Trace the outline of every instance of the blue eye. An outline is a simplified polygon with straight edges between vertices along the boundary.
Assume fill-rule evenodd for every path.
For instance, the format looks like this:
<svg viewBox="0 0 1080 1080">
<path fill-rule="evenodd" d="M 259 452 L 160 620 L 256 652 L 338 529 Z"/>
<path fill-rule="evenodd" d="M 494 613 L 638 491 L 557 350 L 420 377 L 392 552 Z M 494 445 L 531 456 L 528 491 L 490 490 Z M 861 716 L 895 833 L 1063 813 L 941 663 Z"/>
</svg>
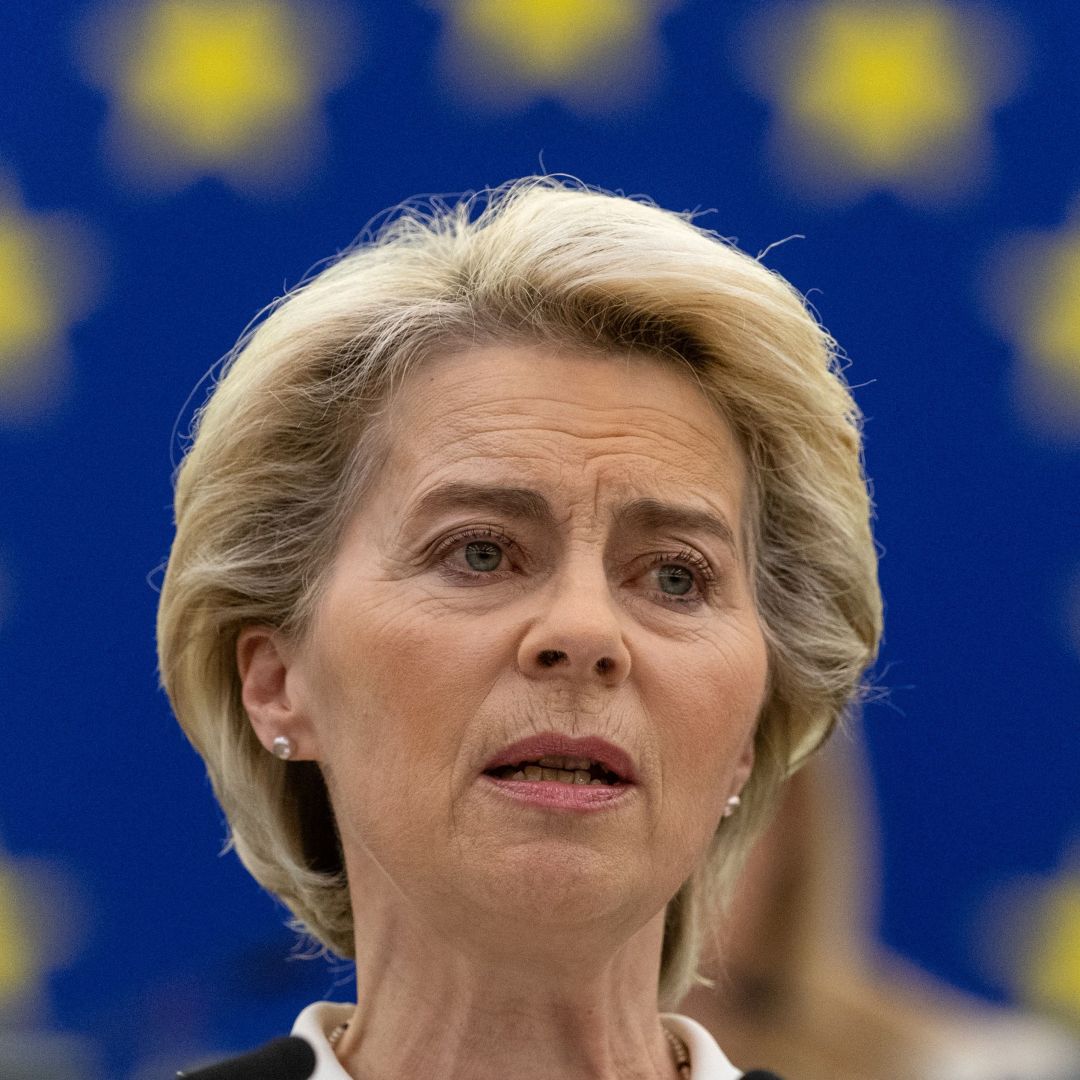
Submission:
<svg viewBox="0 0 1080 1080">
<path fill-rule="evenodd" d="M 517 556 L 522 555 L 518 545 L 507 536 L 491 527 L 474 526 L 442 538 L 435 546 L 431 559 L 445 578 L 458 584 L 491 584 L 509 579 L 521 570 Z"/>
<path fill-rule="evenodd" d="M 691 611 L 708 601 L 711 597 L 715 578 L 714 570 L 704 556 L 689 546 L 680 551 L 658 552 L 646 557 L 648 561 L 643 577 L 637 579 L 638 588 L 643 587 L 650 598 L 678 610 Z"/>
<path fill-rule="evenodd" d="M 499 546 L 488 541 L 473 541 L 465 545 L 464 552 L 465 559 L 468 565 L 472 570 L 480 572 L 490 572 L 498 569 L 503 559 L 503 553 Z"/>
<path fill-rule="evenodd" d="M 667 594 L 677 596 L 682 596 L 689 592 L 694 586 L 694 579 L 692 574 L 686 567 L 675 564 L 665 564 L 658 567 L 657 578 L 660 589 Z"/>
</svg>

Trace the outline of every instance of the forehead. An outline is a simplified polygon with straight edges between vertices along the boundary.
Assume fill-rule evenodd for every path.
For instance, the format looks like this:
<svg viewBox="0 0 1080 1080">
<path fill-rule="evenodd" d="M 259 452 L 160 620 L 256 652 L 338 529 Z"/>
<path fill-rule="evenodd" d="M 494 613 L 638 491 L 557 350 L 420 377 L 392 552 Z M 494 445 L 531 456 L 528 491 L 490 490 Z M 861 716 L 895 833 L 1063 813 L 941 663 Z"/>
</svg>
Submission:
<svg viewBox="0 0 1080 1080">
<path fill-rule="evenodd" d="M 546 489 L 549 498 L 587 496 L 598 504 L 628 495 L 668 496 L 693 494 L 706 506 L 723 511 L 737 525 L 742 511 L 745 476 L 744 457 L 730 425 L 689 374 L 671 362 L 641 354 L 603 354 L 563 348 L 509 344 L 479 347 L 435 357 L 405 378 L 385 419 L 390 443 L 380 488 L 393 490 L 396 505 L 403 510 L 440 484 L 457 481 L 531 485 Z"/>
<path fill-rule="evenodd" d="M 550 347 L 510 344 L 479 347 L 436 357 L 414 370 L 402 384 L 390 412 L 391 456 L 400 464 L 436 450 L 456 455 L 496 448 L 512 452 L 514 438 L 529 433 L 531 443 L 550 439 L 586 458 L 637 451 L 686 459 L 688 451 L 706 451 L 708 457 L 743 460 L 731 426 L 700 389 L 689 372 L 668 361 L 641 354 L 605 354 Z"/>
</svg>

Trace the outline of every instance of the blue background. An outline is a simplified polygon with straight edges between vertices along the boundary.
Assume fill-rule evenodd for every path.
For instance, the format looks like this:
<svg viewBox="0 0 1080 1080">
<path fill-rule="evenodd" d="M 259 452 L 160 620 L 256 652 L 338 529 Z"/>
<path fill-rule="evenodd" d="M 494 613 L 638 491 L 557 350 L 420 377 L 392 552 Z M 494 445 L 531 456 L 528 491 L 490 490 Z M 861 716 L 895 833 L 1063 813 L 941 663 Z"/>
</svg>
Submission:
<svg viewBox="0 0 1080 1080">
<path fill-rule="evenodd" d="M 286 1030 L 299 1006 L 319 996 L 352 996 L 347 969 L 290 959 L 284 912 L 252 885 L 233 856 L 216 858 L 225 830 L 199 761 L 184 740 L 155 681 L 153 581 L 171 542 L 170 478 L 190 391 L 264 304 L 352 239 L 375 213 L 417 192 L 462 192 L 537 171 L 566 172 L 604 188 L 646 193 L 669 209 L 716 208 L 702 221 L 754 253 L 796 233 L 765 260 L 806 293 L 851 360 L 849 375 L 866 416 L 867 469 L 874 482 L 888 627 L 878 678 L 890 697 L 868 708 L 864 726 L 880 806 L 883 880 L 879 927 L 882 941 L 957 986 L 1000 1000 L 1021 993 L 976 944 L 985 908 L 1011 880 L 1060 875 L 1078 830 L 1077 617 L 1068 597 L 1080 563 L 1080 429 L 1042 425 L 1019 397 L 1017 372 L 1032 361 L 985 310 L 986 267 L 1010 235 L 1062 229 L 1080 188 L 1080 13 L 1071 1 L 1007 4 L 1024 48 L 1016 90 L 983 117 L 993 147 L 976 187 L 951 201 L 911 198 L 882 180 L 837 203 L 813 198 L 767 152 L 774 107 L 741 79 L 731 49 L 755 4 L 687 0 L 652 19 L 651 31 L 668 60 L 636 102 L 590 114 L 549 87 L 501 109 L 456 94 L 437 62 L 447 12 L 411 2 L 357 0 L 343 78 L 319 103 L 330 137 L 299 187 L 271 196 L 237 187 L 208 169 L 169 190 L 143 191 L 118 180 L 101 140 L 111 103 L 72 60 L 80 24 L 93 4 L 40 0 L 0 6 L 0 172 L 19 190 L 25 214 L 73 213 L 96 237 L 94 305 L 60 335 L 71 369 L 52 400 L 0 422 L 0 559 L 6 584 L 0 623 L 3 735 L 0 834 L 13 873 L 45 861 L 63 880 L 27 917 L 43 932 L 66 926 L 75 941 L 54 964 L 42 953 L 40 991 L 22 1022 L 83 1040 L 86 1076 L 134 1075 L 155 1058 L 241 1048 Z"/>
</svg>

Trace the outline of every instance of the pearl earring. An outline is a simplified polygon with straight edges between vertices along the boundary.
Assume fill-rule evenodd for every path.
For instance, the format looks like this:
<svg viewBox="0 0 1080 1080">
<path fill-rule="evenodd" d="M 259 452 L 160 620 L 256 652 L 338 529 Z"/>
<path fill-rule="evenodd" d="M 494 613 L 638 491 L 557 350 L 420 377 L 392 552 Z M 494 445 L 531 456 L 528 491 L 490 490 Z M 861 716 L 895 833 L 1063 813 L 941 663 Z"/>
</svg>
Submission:
<svg viewBox="0 0 1080 1080">
<path fill-rule="evenodd" d="M 727 799 L 727 803 L 722 817 L 727 818 L 732 816 L 741 804 L 741 799 L 739 795 L 732 795 Z"/>
<path fill-rule="evenodd" d="M 271 751 L 275 756 L 281 760 L 286 761 L 292 757 L 295 747 L 292 739 L 286 736 L 281 735 L 274 738 L 272 745 Z"/>
</svg>

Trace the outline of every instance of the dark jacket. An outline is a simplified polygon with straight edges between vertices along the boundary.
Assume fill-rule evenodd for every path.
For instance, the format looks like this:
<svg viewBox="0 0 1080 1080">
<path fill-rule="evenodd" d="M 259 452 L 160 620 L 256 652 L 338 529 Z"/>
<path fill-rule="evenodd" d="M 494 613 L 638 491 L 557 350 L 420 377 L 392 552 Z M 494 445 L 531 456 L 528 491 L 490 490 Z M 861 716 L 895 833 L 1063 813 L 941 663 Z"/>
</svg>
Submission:
<svg viewBox="0 0 1080 1080">
<path fill-rule="evenodd" d="M 308 1080 L 315 1070 L 316 1058 L 312 1047 L 305 1039 L 293 1036 L 276 1039 L 253 1051 L 217 1064 L 194 1070 L 178 1072 L 177 1077 L 183 1080 Z"/>
</svg>

